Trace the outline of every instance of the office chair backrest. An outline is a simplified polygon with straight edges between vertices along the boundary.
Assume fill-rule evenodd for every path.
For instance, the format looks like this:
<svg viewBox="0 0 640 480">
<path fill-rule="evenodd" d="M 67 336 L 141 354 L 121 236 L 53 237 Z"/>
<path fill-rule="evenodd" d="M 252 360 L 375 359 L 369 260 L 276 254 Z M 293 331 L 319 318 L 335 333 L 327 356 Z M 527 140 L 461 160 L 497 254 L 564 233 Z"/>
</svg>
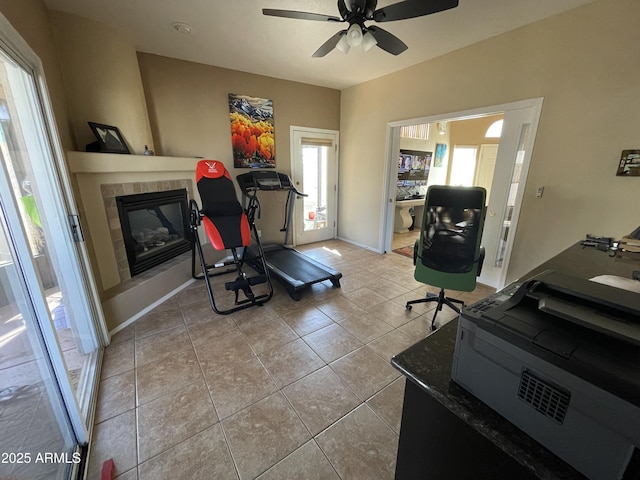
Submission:
<svg viewBox="0 0 640 480">
<path fill-rule="evenodd" d="M 472 291 L 475 287 L 475 278 L 479 271 L 480 255 L 480 243 L 484 226 L 486 191 L 483 187 L 461 187 L 434 185 L 428 189 L 425 201 L 415 274 L 415 278 L 419 281 L 443 288 L 465 291 Z"/>
<path fill-rule="evenodd" d="M 222 162 L 215 160 L 202 160 L 197 163 L 196 174 L 196 181 L 202 204 L 202 221 L 207 236 L 215 249 L 220 250 L 237 247 L 248 246 L 251 239 L 248 219 L 237 197 L 231 176 Z"/>
</svg>

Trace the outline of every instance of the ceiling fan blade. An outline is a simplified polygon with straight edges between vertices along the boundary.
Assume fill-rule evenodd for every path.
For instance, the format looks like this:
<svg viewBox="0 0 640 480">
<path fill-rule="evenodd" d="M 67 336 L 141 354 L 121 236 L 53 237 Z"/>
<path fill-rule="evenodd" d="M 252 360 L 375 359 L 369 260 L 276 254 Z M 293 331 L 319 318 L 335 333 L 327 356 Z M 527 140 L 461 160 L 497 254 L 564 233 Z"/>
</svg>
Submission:
<svg viewBox="0 0 640 480">
<path fill-rule="evenodd" d="M 398 55 L 403 52 L 409 47 L 397 37 L 384 29 L 374 26 L 372 26 L 367 29 L 373 36 L 376 39 L 378 47 L 394 55 Z"/>
<path fill-rule="evenodd" d="M 334 49 L 338 43 L 341 37 L 346 34 L 347 30 L 341 30 L 334 35 L 321 46 L 312 56 L 316 58 L 320 57 L 324 57 L 326 55 Z"/>
<path fill-rule="evenodd" d="M 384 7 L 375 11 L 372 18 L 375 22 L 385 22 L 413 18 L 427 15 L 458 7 L 459 0 L 407 0 Z"/>
<path fill-rule="evenodd" d="M 263 15 L 279 17 L 298 19 L 320 21 L 339 22 L 343 22 L 344 20 L 338 17 L 320 14 L 287 10 L 271 9 L 263 9 L 262 11 Z"/>
</svg>

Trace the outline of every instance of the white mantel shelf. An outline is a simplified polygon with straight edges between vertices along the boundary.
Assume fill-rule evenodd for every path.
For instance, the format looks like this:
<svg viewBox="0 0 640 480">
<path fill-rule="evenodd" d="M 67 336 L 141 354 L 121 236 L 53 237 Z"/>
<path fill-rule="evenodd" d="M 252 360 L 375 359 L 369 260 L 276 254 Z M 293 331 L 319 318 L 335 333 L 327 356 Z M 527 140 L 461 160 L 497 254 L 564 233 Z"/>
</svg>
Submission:
<svg viewBox="0 0 640 480">
<path fill-rule="evenodd" d="M 67 158 L 70 172 L 75 174 L 128 173 L 157 171 L 158 172 L 178 172 L 191 171 L 195 173 L 197 162 L 202 159 L 191 157 L 173 157 L 120 154 L 67 151 Z"/>
</svg>

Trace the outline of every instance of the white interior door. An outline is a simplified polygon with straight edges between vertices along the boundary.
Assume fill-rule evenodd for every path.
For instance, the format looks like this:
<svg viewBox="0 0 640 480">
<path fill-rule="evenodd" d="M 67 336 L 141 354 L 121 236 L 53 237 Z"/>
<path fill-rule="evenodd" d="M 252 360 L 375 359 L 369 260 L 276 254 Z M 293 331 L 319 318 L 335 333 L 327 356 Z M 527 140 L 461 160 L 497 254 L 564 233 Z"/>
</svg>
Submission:
<svg viewBox="0 0 640 480">
<path fill-rule="evenodd" d="M 498 148 L 498 144 L 484 144 L 480 146 L 478 162 L 476 173 L 475 185 L 485 188 L 487 192 L 487 204 L 490 200 L 491 189 L 496 163 Z"/>
<path fill-rule="evenodd" d="M 486 254 L 479 282 L 498 289 L 504 287 L 515 232 L 535 137 L 540 105 L 505 111 L 503 130 L 496 158 L 486 216 L 482 241 Z"/>
<path fill-rule="evenodd" d="M 291 138 L 292 178 L 297 189 L 308 196 L 297 197 L 294 211 L 293 226 L 295 244 L 298 245 L 332 239 L 336 237 L 336 220 L 338 131 L 314 129 L 301 127 L 291 127 Z"/>
</svg>

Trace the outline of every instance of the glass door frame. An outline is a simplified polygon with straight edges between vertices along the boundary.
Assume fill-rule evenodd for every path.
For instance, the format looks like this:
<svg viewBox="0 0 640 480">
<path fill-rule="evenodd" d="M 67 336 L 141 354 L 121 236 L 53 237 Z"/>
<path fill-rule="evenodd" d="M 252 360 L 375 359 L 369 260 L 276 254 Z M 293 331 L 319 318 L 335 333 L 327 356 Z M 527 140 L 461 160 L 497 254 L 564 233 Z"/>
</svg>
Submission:
<svg viewBox="0 0 640 480">
<path fill-rule="evenodd" d="M 296 203 L 292 220 L 292 238 L 295 245 L 327 240 L 327 231 L 330 239 L 335 239 L 337 235 L 337 216 L 339 144 L 339 132 L 335 130 L 322 129 L 309 127 L 290 126 L 291 155 L 291 177 L 297 188 L 301 188 L 304 194 L 304 186 L 302 180 L 302 159 L 299 154 L 303 138 L 318 139 L 319 143 L 330 143 L 334 152 L 328 152 L 327 165 L 327 183 L 326 187 L 327 203 L 327 229 L 303 231 L 304 227 L 302 220 L 303 202 L 300 197 Z M 308 239 L 303 242 L 299 241 L 305 233 Z"/>
<path fill-rule="evenodd" d="M 19 259 L 31 255 L 27 234 L 22 226 L 19 212 L 10 193 L 11 186 L 7 178 L 5 165 L 1 163 L 0 167 L 4 170 L 0 176 L 0 223 L 0 235 L 5 236 L 13 261 L 9 277 L 15 300 L 26 326 L 26 332 L 34 354 L 39 357 L 36 361 L 41 372 L 47 395 L 46 401 L 50 402 L 60 434 L 66 444 L 73 449 L 75 455 L 78 450 L 77 437 L 73 422 L 68 413 L 69 409 L 57 376 L 59 369 L 54 362 L 61 360 L 48 354 L 48 347 L 52 332 L 48 332 L 37 319 L 41 316 L 49 317 L 48 305 L 42 294 L 34 264 L 30 262 L 20 262 Z M 77 471 L 79 465 L 75 462 L 67 468 L 65 473 L 69 475 L 70 470 Z M 28 452 L 31 445 L 23 445 L 20 452 Z M 30 457 L 28 463 L 34 462 L 36 458 Z M 1 466 L 11 465 L 10 461 Z M 34 287 L 37 294 L 33 295 Z M 55 342 L 55 332 L 53 338 Z"/>
<path fill-rule="evenodd" d="M 98 292 L 91 270 L 88 252 L 84 241 L 76 242 L 69 223 L 71 217 L 78 217 L 64 155 L 57 129 L 41 61 L 4 16 L 0 13 L 0 46 L 8 56 L 28 73 L 33 80 L 31 86 L 35 101 L 34 112 L 38 114 L 31 125 L 34 143 L 30 143 L 29 150 L 40 160 L 37 167 L 45 169 L 37 172 L 49 181 L 39 183 L 44 189 L 47 207 L 65 228 L 58 228 L 54 240 L 55 248 L 61 250 L 63 256 L 75 260 L 65 267 L 73 270 L 75 280 L 70 282 L 65 278 L 65 285 L 72 294 L 73 301 L 83 301 L 82 308 L 89 313 L 89 321 L 95 330 L 98 343 L 92 359 L 92 366 L 80 380 L 79 390 L 84 394 L 77 400 L 68 378 L 64 379 L 66 371 L 62 352 L 49 348 L 54 368 L 78 443 L 87 444 L 89 440 L 99 383 L 98 378 L 103 346 L 108 344 L 109 336 L 104 319 Z M 30 293 L 43 295 L 37 275 L 34 270 L 25 272 L 25 279 L 29 285 Z M 44 338 L 48 345 L 57 345 L 57 339 L 51 322 L 40 322 Z M 2 201 L 11 201 L 17 207 L 10 193 L 10 186 L 5 183 L 2 187 Z M 37 313 L 48 318 L 50 312 L 42 310 Z M 30 252 L 25 251 L 18 254 L 27 254 L 31 256 Z M 10 221 L 19 221 L 18 217 Z M 81 231 L 75 233 L 82 236 Z"/>
</svg>

